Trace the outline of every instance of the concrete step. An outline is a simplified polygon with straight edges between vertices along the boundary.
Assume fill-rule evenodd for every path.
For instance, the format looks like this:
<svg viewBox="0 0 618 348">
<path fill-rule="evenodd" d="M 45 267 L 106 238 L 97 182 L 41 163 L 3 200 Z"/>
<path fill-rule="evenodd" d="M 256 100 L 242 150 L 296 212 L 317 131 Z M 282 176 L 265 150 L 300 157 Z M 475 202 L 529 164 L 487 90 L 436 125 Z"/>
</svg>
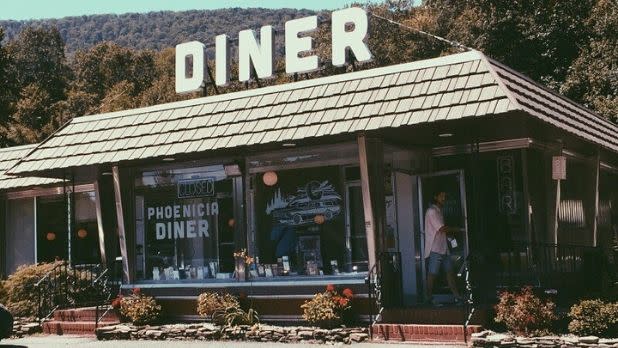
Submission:
<svg viewBox="0 0 618 348">
<path fill-rule="evenodd" d="M 374 341 L 418 342 L 449 343 L 464 343 L 466 338 L 469 341 L 471 334 L 482 331 L 482 327 L 478 325 L 472 325 L 468 326 L 464 337 L 464 329 L 462 325 L 443 325 L 421 324 L 383 324 L 382 323 L 372 325 L 372 336 Z"/>
<path fill-rule="evenodd" d="M 53 316 L 53 321 L 76 322 L 85 322 L 90 321 L 95 322 L 97 314 L 96 307 L 85 307 L 83 308 L 66 309 L 58 310 L 54 311 Z M 110 308 L 106 306 L 107 307 L 100 307 L 98 314 L 100 321 L 107 322 L 116 322 L 120 320 L 117 310 L 112 309 L 107 312 L 103 318 L 100 317 Z"/>
</svg>

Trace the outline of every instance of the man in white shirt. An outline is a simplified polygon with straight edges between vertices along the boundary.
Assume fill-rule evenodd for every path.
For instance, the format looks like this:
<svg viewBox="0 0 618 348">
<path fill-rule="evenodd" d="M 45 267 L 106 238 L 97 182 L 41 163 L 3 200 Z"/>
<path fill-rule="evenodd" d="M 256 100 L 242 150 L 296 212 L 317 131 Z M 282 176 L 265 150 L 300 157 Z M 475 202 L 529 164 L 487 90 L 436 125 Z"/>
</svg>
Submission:
<svg viewBox="0 0 618 348">
<path fill-rule="evenodd" d="M 441 267 L 446 273 L 447 283 L 457 302 L 461 301 L 461 297 L 457 289 L 453 267 L 447 244 L 447 235 L 451 235 L 458 231 L 458 229 L 446 226 L 443 219 L 442 209 L 446 200 L 446 193 L 442 191 L 437 191 L 433 198 L 434 203 L 427 209 L 425 217 L 425 242 L 424 255 L 427 261 L 428 267 L 427 292 L 427 298 L 431 303 L 436 304 L 433 300 L 433 288 Z"/>
</svg>

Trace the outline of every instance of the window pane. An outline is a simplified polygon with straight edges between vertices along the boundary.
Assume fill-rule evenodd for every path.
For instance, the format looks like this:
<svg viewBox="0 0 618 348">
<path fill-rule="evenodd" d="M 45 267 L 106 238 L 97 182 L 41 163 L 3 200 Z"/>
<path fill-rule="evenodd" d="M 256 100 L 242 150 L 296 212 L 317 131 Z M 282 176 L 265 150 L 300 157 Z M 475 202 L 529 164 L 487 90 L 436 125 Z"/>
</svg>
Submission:
<svg viewBox="0 0 618 348">
<path fill-rule="evenodd" d="M 5 260 L 7 274 L 13 273 L 18 267 L 22 265 L 35 263 L 34 218 L 34 203 L 32 198 L 19 199 L 9 200 L 6 209 L 6 240 L 7 244 Z"/>
<path fill-rule="evenodd" d="M 96 214 L 95 192 L 74 193 L 75 215 L 75 219 L 72 237 L 71 254 L 73 263 L 77 264 L 100 263 L 100 254 L 98 242 L 98 230 Z"/>
<path fill-rule="evenodd" d="M 366 244 L 359 233 L 354 233 L 352 242 L 346 241 L 344 195 L 343 184 L 340 167 L 333 166 L 261 173 L 257 175 L 255 204 L 257 225 L 257 238 L 260 262 L 267 268 L 281 271 L 285 259 L 289 259 L 289 273 L 303 275 L 335 274 L 351 270 L 351 256 L 357 263 L 366 257 Z M 360 248 L 350 253 L 347 245 Z M 359 209 L 363 205 L 354 205 Z M 365 251 L 359 249 L 364 247 Z"/>
<path fill-rule="evenodd" d="M 136 177 L 136 274 L 137 280 L 147 280 L 173 282 L 198 280 L 219 277 L 227 278 L 231 276 L 233 245 L 233 220 L 232 179 L 227 177 L 222 165 L 191 168 L 184 168 L 143 172 Z M 230 255 L 222 255 L 223 264 L 219 256 L 219 239 L 227 244 L 221 246 L 222 251 Z"/>
</svg>

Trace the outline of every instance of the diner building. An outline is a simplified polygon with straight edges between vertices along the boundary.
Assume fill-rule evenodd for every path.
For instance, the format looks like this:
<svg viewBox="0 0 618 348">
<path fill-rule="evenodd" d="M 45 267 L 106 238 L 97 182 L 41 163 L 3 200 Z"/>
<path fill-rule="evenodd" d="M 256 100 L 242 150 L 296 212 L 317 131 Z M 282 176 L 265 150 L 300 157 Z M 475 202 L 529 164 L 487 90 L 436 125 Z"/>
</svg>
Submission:
<svg viewBox="0 0 618 348">
<path fill-rule="evenodd" d="M 385 303 L 415 306 L 425 301 L 424 213 L 436 192 L 447 192 L 444 214 L 447 225 L 458 227 L 457 245 L 451 253 L 462 283 L 468 270 L 477 303 L 491 302 L 498 289 L 529 285 L 557 291 L 559 298 L 570 299 L 584 292 L 600 292 L 612 286 L 616 276 L 614 240 L 618 237 L 618 126 L 476 51 L 279 85 L 111 113 L 76 117 L 39 145 L 1 150 L 3 201 L 3 271 L 8 275 L 20 264 L 63 258 L 75 263 L 100 262 L 109 266 L 120 255 L 124 290 L 137 287 L 159 299 L 171 316 L 195 319 L 195 298 L 205 290 L 245 293 L 266 320 L 299 320 L 301 303 L 329 284 L 353 288 L 359 308 L 369 308 L 368 276 L 381 283 Z M 254 259 L 245 278 L 238 279 L 234 254 L 244 248 Z"/>
</svg>

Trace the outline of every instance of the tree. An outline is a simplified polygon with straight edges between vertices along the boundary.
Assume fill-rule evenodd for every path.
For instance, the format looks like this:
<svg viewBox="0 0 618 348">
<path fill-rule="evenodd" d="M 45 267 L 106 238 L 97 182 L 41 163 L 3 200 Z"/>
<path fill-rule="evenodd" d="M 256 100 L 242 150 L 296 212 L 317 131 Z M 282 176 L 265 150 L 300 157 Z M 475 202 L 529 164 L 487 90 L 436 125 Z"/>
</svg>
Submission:
<svg viewBox="0 0 618 348">
<path fill-rule="evenodd" d="M 16 40 L 11 41 L 7 46 L 7 50 L 11 58 L 11 63 L 14 67 L 16 74 L 16 88 L 23 89 L 35 83 L 48 94 L 51 101 L 54 102 L 64 99 L 66 90 L 70 76 L 70 70 L 67 65 L 64 50 L 64 43 L 57 29 L 55 28 L 40 28 L 26 27 L 19 35 Z"/>
<path fill-rule="evenodd" d="M 14 72 L 11 67 L 8 54 L 6 50 L 2 45 L 2 42 L 4 38 L 4 31 L 0 26 L 0 100 L 0 124 L 4 124 L 9 120 L 10 104 L 15 98 L 15 89 Z"/>
<path fill-rule="evenodd" d="M 20 94 L 19 99 L 15 106 L 15 110 L 8 124 L 4 130 L 7 138 L 14 144 L 32 143 L 41 141 L 44 136 L 42 130 L 46 124 L 50 121 L 52 110 L 52 99 L 48 92 L 43 87 L 36 83 L 33 83 L 23 88 Z"/>
<path fill-rule="evenodd" d="M 618 3 L 614 0 L 599 0 L 593 10 L 585 25 L 592 30 L 590 41 L 584 48 L 582 52 L 569 69 L 567 78 L 561 89 L 562 93 L 589 106 L 613 122 L 618 123 Z"/>
</svg>

